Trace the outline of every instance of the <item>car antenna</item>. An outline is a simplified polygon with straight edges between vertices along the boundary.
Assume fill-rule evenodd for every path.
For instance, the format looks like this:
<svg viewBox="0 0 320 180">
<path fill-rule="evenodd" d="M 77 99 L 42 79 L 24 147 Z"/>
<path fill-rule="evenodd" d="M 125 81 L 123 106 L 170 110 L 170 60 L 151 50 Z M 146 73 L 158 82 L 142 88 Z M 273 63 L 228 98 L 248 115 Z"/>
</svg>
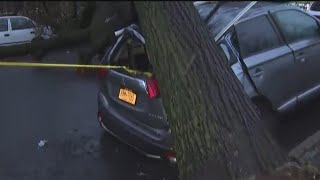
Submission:
<svg viewBox="0 0 320 180">
<path fill-rule="evenodd" d="M 257 3 L 257 1 L 253 1 L 247 5 L 232 21 L 221 31 L 220 32 L 215 38 L 214 40 L 217 41 L 231 26 L 238 20 L 253 6 Z"/>
<path fill-rule="evenodd" d="M 208 22 L 218 10 L 222 5 L 223 4 L 227 3 L 223 1 L 219 1 L 216 5 L 209 13 L 205 20 L 205 23 L 208 24 Z"/>
</svg>

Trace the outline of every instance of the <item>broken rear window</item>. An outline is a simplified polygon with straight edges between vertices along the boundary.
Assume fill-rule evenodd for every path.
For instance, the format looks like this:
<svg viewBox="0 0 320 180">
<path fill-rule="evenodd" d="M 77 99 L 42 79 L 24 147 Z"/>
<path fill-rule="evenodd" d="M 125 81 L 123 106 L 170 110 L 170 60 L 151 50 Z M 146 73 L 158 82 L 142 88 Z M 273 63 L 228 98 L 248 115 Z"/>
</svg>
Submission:
<svg viewBox="0 0 320 180">
<path fill-rule="evenodd" d="M 130 68 L 131 69 L 137 70 L 145 72 L 152 72 L 152 67 L 149 61 L 148 57 L 146 53 L 145 46 L 141 43 L 138 42 L 131 39 L 128 39 L 128 40 L 121 44 L 120 45 L 121 47 L 114 58 L 111 61 L 111 65 L 115 65 L 126 66 Z"/>
</svg>

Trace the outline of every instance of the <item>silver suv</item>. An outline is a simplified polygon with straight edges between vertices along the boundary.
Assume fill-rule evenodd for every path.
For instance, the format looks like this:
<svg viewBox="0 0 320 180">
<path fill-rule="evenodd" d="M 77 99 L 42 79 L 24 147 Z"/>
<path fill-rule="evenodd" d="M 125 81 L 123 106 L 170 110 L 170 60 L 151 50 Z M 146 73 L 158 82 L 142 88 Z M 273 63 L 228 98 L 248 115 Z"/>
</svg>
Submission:
<svg viewBox="0 0 320 180">
<path fill-rule="evenodd" d="M 243 86 L 246 93 L 253 99 L 263 99 L 271 105 L 272 109 L 280 112 L 284 112 L 292 109 L 298 105 L 312 99 L 320 94 L 320 30 L 319 21 L 314 17 L 299 9 L 289 5 L 276 5 L 272 4 L 258 4 L 254 6 L 223 35 L 217 42 L 223 50 L 233 71 Z M 234 7 L 230 6 L 224 6 L 220 11 L 224 13 L 219 16 L 219 11 L 208 24 L 214 36 L 219 30 L 216 25 L 221 23 L 224 19 L 230 18 L 235 11 Z M 203 18 L 207 14 L 200 9 L 210 9 L 211 3 L 199 5 L 197 8 Z"/>
</svg>

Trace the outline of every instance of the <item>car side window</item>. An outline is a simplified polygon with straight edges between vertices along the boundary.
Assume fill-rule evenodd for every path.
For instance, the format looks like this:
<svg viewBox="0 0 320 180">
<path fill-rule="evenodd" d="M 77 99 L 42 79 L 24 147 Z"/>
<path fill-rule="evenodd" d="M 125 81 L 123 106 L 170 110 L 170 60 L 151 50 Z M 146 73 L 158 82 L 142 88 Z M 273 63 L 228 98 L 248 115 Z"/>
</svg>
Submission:
<svg viewBox="0 0 320 180">
<path fill-rule="evenodd" d="M 152 72 L 152 66 L 149 62 L 148 56 L 147 56 L 144 44 L 141 43 L 129 38 L 122 43 L 118 45 L 118 50 L 115 55 L 111 60 L 110 64 L 113 65 L 127 66 L 127 67 L 142 71 L 147 71 Z"/>
<path fill-rule="evenodd" d="M 230 39 L 231 42 L 233 46 L 237 52 L 241 52 L 240 51 L 239 45 L 237 37 L 235 33 L 232 33 Z"/>
<path fill-rule="evenodd" d="M 271 24 L 267 16 L 263 15 L 243 22 L 236 25 L 236 31 L 238 39 L 241 55 L 244 58 L 263 52 L 280 46 L 281 42 Z"/>
<path fill-rule="evenodd" d="M 219 44 L 221 48 L 226 56 L 227 60 L 230 61 L 230 53 L 227 46 L 223 43 L 221 43 Z"/>
<path fill-rule="evenodd" d="M 118 51 L 116 53 L 111 60 L 110 64 L 112 65 L 129 66 L 129 60 L 128 62 L 129 56 L 127 55 L 129 55 L 127 43 L 127 41 L 125 41 L 123 42 L 119 44 L 118 43 L 118 47 L 116 47 L 116 51 Z"/>
<path fill-rule="evenodd" d="M 8 20 L 4 18 L 3 18 L 1 19 L 0 20 L 0 32 L 3 32 L 8 31 Z"/>
<path fill-rule="evenodd" d="M 224 53 L 229 64 L 231 66 L 236 63 L 238 62 L 238 57 L 239 55 L 237 49 L 234 47 L 237 46 L 232 43 L 234 42 L 231 42 L 231 37 L 235 32 L 233 27 L 227 31 L 226 35 L 222 36 L 222 38 L 217 42 Z"/>
<path fill-rule="evenodd" d="M 279 11 L 272 14 L 279 27 L 288 43 L 296 42 L 301 40 L 314 38 L 315 37 L 320 37 L 320 34 L 319 27 L 316 20 L 310 16 L 307 15 L 301 12 L 294 10 L 282 10 L 284 11 Z"/>
<path fill-rule="evenodd" d="M 16 30 L 29 29 L 34 28 L 34 27 L 33 23 L 29 20 L 25 18 L 21 18 L 20 17 L 16 18 L 10 18 L 11 26 L 12 30 Z"/>
</svg>

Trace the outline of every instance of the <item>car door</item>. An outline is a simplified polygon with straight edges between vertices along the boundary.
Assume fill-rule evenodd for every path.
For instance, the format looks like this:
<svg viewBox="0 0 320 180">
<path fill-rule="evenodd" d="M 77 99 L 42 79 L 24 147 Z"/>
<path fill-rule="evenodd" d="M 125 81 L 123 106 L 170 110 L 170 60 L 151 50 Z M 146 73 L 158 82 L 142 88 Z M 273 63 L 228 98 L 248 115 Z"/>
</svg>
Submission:
<svg viewBox="0 0 320 180">
<path fill-rule="evenodd" d="M 299 103 L 305 102 L 314 97 L 320 95 L 320 32 L 319 23 L 316 19 L 308 14 L 297 10 L 283 10 L 281 11 L 273 12 L 272 15 L 282 32 L 285 39 L 289 46 L 293 51 L 295 60 L 299 67 L 298 71 L 296 72 L 303 80 L 300 84 L 298 99 Z"/>
<path fill-rule="evenodd" d="M 0 46 L 6 45 L 6 44 L 10 43 L 10 38 L 9 27 L 9 23 L 7 18 L 0 18 Z"/>
<path fill-rule="evenodd" d="M 11 17 L 10 20 L 11 28 L 11 32 L 10 37 L 11 35 L 11 41 L 15 44 L 30 43 L 35 37 L 35 27 L 31 20 L 25 17 Z"/>
<path fill-rule="evenodd" d="M 273 23 L 268 15 L 261 15 L 245 21 L 240 22 L 235 25 L 236 32 L 240 50 L 240 56 L 246 66 L 247 66 L 248 72 L 257 89 L 258 93 L 266 97 L 271 103 L 274 109 L 281 111 L 285 111 L 295 105 L 297 100 L 296 93 L 298 86 L 296 81 L 300 82 L 299 76 L 296 73 L 297 66 L 290 48 L 285 43 L 273 25 Z"/>
<path fill-rule="evenodd" d="M 240 61 L 239 54 L 239 47 L 238 42 L 234 28 L 235 27 L 231 27 L 228 31 L 217 43 L 219 44 L 225 54 L 229 64 L 230 65 L 233 72 L 240 82 L 245 92 L 249 97 L 250 98 L 256 97 L 257 95 L 255 87 L 251 81 L 251 79 L 247 73 L 246 68 L 242 65 L 244 64 Z"/>
</svg>

